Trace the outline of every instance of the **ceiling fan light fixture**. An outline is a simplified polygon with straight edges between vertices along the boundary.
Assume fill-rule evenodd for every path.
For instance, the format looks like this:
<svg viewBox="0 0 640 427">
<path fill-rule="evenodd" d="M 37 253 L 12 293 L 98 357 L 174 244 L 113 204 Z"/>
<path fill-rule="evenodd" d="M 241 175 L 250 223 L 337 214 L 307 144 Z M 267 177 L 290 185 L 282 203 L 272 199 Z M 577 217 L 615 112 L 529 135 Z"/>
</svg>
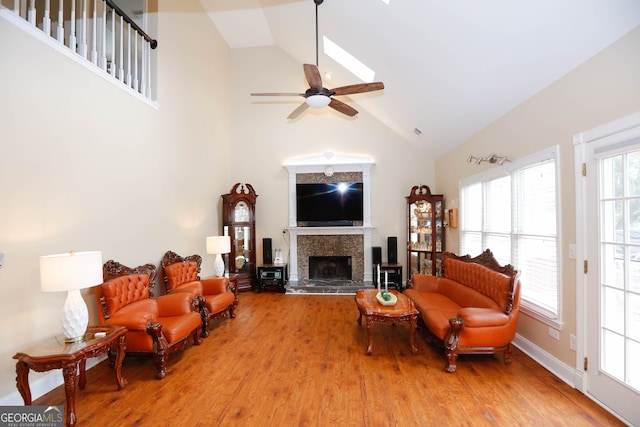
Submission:
<svg viewBox="0 0 640 427">
<path fill-rule="evenodd" d="M 329 97 L 324 95 L 311 95 L 306 98 L 306 102 L 310 107 L 317 108 L 322 108 L 327 106 L 330 102 L 331 101 Z"/>
</svg>

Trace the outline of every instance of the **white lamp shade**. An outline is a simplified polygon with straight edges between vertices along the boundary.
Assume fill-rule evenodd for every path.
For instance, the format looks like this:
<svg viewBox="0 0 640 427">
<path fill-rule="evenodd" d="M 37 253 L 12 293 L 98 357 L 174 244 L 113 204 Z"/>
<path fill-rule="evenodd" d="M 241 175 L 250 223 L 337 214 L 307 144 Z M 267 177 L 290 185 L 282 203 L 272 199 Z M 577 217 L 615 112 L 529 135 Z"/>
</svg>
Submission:
<svg viewBox="0 0 640 427">
<path fill-rule="evenodd" d="M 87 252 L 73 252 L 44 256 L 40 257 L 41 289 L 46 292 L 67 291 L 67 298 L 63 307 L 61 321 L 63 333 L 66 341 L 71 342 L 83 340 L 88 324 L 88 311 L 79 289 L 97 285 L 103 282 L 102 265 L 102 256 L 100 251 L 91 251 Z"/>
<path fill-rule="evenodd" d="M 40 257 L 40 267 L 41 289 L 45 292 L 52 292 L 74 290 L 81 289 L 97 285 L 103 282 L 102 265 L 102 255 L 100 251 L 88 251 L 86 252 L 73 252 L 43 256 Z"/>
<path fill-rule="evenodd" d="M 230 240 L 230 236 L 211 236 L 206 238 L 206 252 L 209 254 L 225 254 L 230 252 L 231 247 Z"/>
<path fill-rule="evenodd" d="M 322 108 L 327 106 L 330 102 L 331 101 L 329 97 L 324 95 L 311 95 L 306 98 L 306 102 L 310 107 L 317 108 Z"/>
</svg>

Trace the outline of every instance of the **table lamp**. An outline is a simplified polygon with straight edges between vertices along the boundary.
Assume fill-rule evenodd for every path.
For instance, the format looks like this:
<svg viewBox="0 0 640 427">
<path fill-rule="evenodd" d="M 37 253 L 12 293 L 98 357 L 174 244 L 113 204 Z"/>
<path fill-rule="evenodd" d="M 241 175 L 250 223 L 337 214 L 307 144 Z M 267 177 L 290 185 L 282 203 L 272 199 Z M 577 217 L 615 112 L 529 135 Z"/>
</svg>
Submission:
<svg viewBox="0 0 640 427">
<path fill-rule="evenodd" d="M 62 310 L 62 316 L 61 321 L 65 342 L 76 342 L 84 339 L 88 323 L 88 310 L 79 290 L 103 283 L 102 266 L 102 255 L 100 251 L 88 251 L 86 252 L 73 252 L 44 256 L 40 256 L 40 273 L 41 291 L 48 292 L 68 291 L 66 300 Z"/>
<path fill-rule="evenodd" d="M 214 267 L 214 276 L 219 277 L 224 276 L 225 268 L 224 262 L 222 258 L 222 254 L 229 253 L 231 248 L 230 240 L 230 236 L 211 236 L 206 238 L 206 250 L 208 254 L 215 254 Z"/>
</svg>

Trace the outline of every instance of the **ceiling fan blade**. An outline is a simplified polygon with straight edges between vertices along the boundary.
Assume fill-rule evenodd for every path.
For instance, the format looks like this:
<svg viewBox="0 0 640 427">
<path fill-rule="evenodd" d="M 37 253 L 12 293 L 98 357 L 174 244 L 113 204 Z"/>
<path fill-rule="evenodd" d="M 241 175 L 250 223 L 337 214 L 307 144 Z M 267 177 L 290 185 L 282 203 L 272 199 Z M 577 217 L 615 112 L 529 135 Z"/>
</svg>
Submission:
<svg viewBox="0 0 640 427">
<path fill-rule="evenodd" d="M 322 80 L 318 69 L 316 65 L 310 64 L 303 64 L 305 76 L 310 87 L 310 88 L 318 90 L 322 90 L 323 86 L 322 85 Z"/>
<path fill-rule="evenodd" d="M 288 119 L 293 119 L 297 117 L 306 110 L 309 106 L 306 102 L 304 102 L 294 110 L 287 118 Z"/>
<path fill-rule="evenodd" d="M 332 92 L 335 92 L 335 95 L 345 95 L 352 94 L 361 93 L 380 90 L 384 89 L 384 84 L 381 82 L 374 82 L 370 83 L 366 83 L 349 85 L 331 89 Z"/>
<path fill-rule="evenodd" d="M 359 112 L 353 108 L 345 103 L 336 99 L 332 98 L 328 106 L 338 111 L 351 117 L 355 116 Z"/>
<path fill-rule="evenodd" d="M 305 97 L 305 93 L 250 93 L 251 96 L 300 96 Z"/>
</svg>

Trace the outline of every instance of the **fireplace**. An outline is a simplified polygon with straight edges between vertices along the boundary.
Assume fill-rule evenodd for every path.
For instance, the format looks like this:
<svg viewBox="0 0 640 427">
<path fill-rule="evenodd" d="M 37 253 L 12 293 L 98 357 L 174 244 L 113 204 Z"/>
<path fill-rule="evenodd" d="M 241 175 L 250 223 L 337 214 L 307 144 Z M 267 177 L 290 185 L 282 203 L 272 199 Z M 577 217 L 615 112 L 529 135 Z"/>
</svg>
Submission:
<svg viewBox="0 0 640 427">
<path fill-rule="evenodd" d="M 367 156 L 327 152 L 319 154 L 300 157 L 288 160 L 285 165 L 288 171 L 289 179 L 289 214 L 287 230 L 290 238 L 289 275 L 290 282 L 309 280 L 309 259 L 313 256 L 351 257 L 352 281 L 363 282 L 372 281 L 372 272 L 371 241 L 374 228 L 371 224 L 370 188 L 371 184 L 370 168 L 375 164 L 371 158 Z M 297 223 L 296 200 L 296 183 L 319 183 L 332 182 L 337 180 L 359 182 L 363 182 L 363 223 L 351 226 L 304 227 Z"/>
<path fill-rule="evenodd" d="M 350 256 L 309 256 L 309 280 L 352 280 L 351 258 Z"/>
<path fill-rule="evenodd" d="M 351 276 L 348 280 L 360 282 L 365 280 L 365 263 L 364 240 L 362 234 L 338 234 L 308 235 L 304 234 L 296 236 L 296 255 L 299 275 L 296 280 L 311 280 L 310 274 L 312 270 L 310 263 L 312 259 L 325 258 L 329 258 L 334 260 L 350 258 L 350 266 Z M 307 227 L 302 231 L 309 232 L 322 229 L 326 232 L 328 228 L 322 227 Z M 339 229 L 348 229 L 352 230 L 357 227 L 335 227 Z M 337 280 L 346 280 L 344 279 L 334 279 Z"/>
</svg>

